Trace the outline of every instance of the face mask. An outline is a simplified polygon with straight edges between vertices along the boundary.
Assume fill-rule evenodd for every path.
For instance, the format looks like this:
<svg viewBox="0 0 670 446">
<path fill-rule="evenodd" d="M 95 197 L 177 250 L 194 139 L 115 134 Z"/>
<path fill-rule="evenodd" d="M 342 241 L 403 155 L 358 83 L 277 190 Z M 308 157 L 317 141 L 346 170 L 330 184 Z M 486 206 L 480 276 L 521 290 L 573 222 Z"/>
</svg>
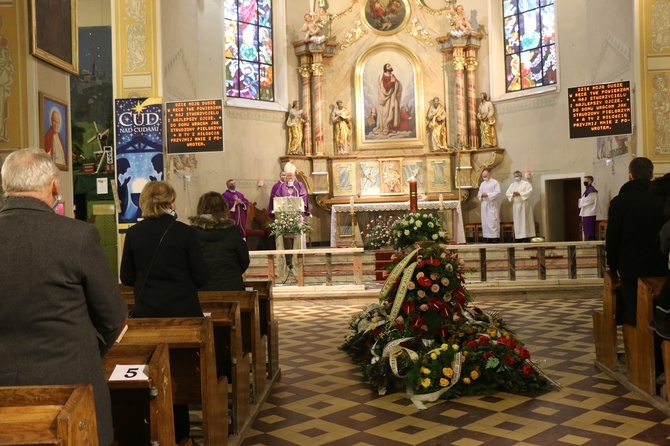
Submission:
<svg viewBox="0 0 670 446">
<path fill-rule="evenodd" d="M 517 182 L 518 182 L 522 179 L 518 177 L 514 177 L 514 181 Z"/>
<path fill-rule="evenodd" d="M 489 177 L 487 177 L 482 179 L 486 182 L 490 181 L 489 180 Z"/>
<path fill-rule="evenodd" d="M 588 187 L 589 186 L 589 182 L 586 181 L 582 183 L 585 185 L 583 186 Z"/>
<path fill-rule="evenodd" d="M 229 190 L 234 191 L 236 189 L 236 185 L 234 184 L 233 184 L 229 186 Z"/>
<path fill-rule="evenodd" d="M 60 195 L 56 197 L 52 206 L 52 209 L 55 210 L 58 206 L 58 205 L 62 199 L 62 196 Z"/>
<path fill-rule="evenodd" d="M 289 187 L 293 187 L 294 182 L 291 180 L 292 181 L 288 181 L 287 184 Z"/>
</svg>

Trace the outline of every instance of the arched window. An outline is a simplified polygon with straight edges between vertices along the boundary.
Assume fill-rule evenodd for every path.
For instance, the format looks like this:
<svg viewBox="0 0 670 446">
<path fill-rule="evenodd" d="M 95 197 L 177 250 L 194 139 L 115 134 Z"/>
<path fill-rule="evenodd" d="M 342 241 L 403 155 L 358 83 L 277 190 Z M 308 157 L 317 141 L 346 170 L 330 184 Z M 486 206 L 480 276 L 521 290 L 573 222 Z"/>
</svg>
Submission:
<svg viewBox="0 0 670 446">
<path fill-rule="evenodd" d="M 505 91 L 509 93 L 557 84 L 557 65 L 556 36 L 554 0 L 503 0 L 503 35 L 505 66 Z"/>
<path fill-rule="evenodd" d="M 275 76 L 274 69 L 272 0 L 225 0 L 224 6 L 226 76 L 226 95 L 231 98 L 237 98 L 271 102 L 275 102 Z"/>
</svg>

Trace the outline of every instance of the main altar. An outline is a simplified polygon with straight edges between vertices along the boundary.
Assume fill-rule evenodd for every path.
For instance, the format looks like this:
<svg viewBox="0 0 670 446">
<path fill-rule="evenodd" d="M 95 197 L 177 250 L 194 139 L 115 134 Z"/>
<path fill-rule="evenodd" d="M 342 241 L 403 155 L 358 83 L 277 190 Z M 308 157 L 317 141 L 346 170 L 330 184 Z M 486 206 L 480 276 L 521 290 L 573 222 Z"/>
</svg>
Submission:
<svg viewBox="0 0 670 446">
<path fill-rule="evenodd" d="M 373 212 L 406 212 L 409 197 L 408 180 L 416 180 L 421 198 L 419 209 L 438 211 L 442 201 L 445 228 L 454 242 L 465 242 L 460 202 L 469 199 L 471 190 L 478 187 L 483 169 L 501 164 L 505 150 L 487 137 L 495 131 L 493 114 L 483 116 L 482 109 L 495 111 L 486 94 L 478 93 L 478 51 L 486 34 L 483 25 L 469 22 L 476 16 L 447 1 L 447 6 L 435 10 L 422 1 L 394 0 L 383 2 L 339 0 L 315 0 L 311 10 L 305 14 L 305 24 L 293 43 L 300 76 L 299 98 L 293 101 L 287 120 L 288 137 L 287 154 L 279 159 L 282 164 L 289 161 L 297 167 L 296 174 L 318 206 L 331 213 L 331 246 L 345 245 L 347 235 L 360 247 L 362 242 L 355 232 L 355 225 L 346 222 L 352 197 L 358 223 L 363 224 Z"/>
</svg>

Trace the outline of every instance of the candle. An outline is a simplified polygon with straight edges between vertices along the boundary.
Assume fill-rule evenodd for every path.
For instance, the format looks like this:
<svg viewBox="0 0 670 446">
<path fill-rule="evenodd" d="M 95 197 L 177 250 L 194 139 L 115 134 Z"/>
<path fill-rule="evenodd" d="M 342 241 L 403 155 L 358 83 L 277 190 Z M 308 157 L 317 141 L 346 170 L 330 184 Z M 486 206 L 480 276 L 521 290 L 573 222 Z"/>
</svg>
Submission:
<svg viewBox="0 0 670 446">
<path fill-rule="evenodd" d="M 353 215 L 354 211 L 355 213 L 354 208 L 354 197 L 350 197 L 350 211 Z"/>
<path fill-rule="evenodd" d="M 443 194 L 439 194 L 439 210 L 442 211 L 443 211 L 444 207 L 443 206 Z"/>
<path fill-rule="evenodd" d="M 409 189 L 410 203 L 409 212 L 417 212 L 418 205 L 417 204 L 418 197 L 417 192 L 417 181 L 413 178 L 409 180 Z"/>
</svg>

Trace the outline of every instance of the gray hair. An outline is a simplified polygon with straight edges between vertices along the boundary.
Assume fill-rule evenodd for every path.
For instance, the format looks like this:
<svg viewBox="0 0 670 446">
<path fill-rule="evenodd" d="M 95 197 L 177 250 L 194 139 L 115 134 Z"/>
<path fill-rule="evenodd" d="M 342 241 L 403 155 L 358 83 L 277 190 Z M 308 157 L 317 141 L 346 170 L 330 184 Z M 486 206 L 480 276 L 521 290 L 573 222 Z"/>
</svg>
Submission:
<svg viewBox="0 0 670 446">
<path fill-rule="evenodd" d="M 40 191 L 49 186 L 51 181 L 58 176 L 58 169 L 49 155 L 44 150 L 37 148 L 26 148 L 12 152 L 5 160 L 1 170 L 2 186 L 5 196 L 23 192 L 29 192 Z"/>
</svg>

